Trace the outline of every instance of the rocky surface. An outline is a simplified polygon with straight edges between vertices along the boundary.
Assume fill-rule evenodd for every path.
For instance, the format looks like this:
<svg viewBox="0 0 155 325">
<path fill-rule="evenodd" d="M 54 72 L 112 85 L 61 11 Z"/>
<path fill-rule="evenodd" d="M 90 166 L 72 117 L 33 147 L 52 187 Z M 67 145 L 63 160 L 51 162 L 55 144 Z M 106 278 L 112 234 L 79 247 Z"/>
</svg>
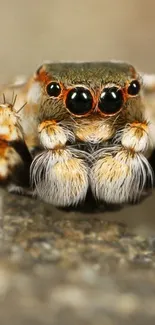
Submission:
<svg viewBox="0 0 155 325">
<path fill-rule="evenodd" d="M 153 206 L 154 196 L 147 199 L 138 206 L 133 206 L 116 211 L 109 212 L 92 212 L 62 211 L 32 199 L 9 194 L 2 190 L 0 204 L 0 324 L 7 325 L 35 325 L 48 324 L 56 325 L 85 324 L 93 325 L 104 324 L 108 325 L 119 324 L 155 324 L 155 233 L 154 210 Z"/>
</svg>

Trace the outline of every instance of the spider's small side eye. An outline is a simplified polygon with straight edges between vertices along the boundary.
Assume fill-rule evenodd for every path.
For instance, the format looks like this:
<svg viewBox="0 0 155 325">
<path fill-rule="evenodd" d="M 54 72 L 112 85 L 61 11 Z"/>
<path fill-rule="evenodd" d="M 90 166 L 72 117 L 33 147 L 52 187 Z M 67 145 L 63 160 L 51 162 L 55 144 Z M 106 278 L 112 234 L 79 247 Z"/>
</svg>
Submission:
<svg viewBox="0 0 155 325">
<path fill-rule="evenodd" d="M 46 90 L 47 94 L 51 97 L 58 97 L 60 95 L 61 91 L 61 87 L 59 83 L 57 82 L 51 82 L 47 85 Z"/>
<path fill-rule="evenodd" d="M 140 90 L 140 84 L 138 80 L 135 80 L 131 81 L 131 82 L 128 87 L 127 91 L 129 95 L 134 96 L 138 95 L 138 94 Z"/>
</svg>

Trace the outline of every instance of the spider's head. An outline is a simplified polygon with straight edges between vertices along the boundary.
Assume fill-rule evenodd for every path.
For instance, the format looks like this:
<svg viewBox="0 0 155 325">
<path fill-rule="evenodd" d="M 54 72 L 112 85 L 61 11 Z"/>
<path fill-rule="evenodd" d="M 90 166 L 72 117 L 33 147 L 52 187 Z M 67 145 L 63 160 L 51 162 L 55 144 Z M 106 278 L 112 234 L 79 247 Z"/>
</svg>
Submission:
<svg viewBox="0 0 155 325">
<path fill-rule="evenodd" d="M 86 118 L 84 119 L 95 118 L 104 119 L 118 115 L 125 115 L 125 112 L 129 112 L 132 116 L 132 107 L 139 109 L 141 98 L 140 94 L 141 86 L 141 79 L 133 67 L 129 64 L 121 62 L 114 62 L 109 62 L 70 63 L 48 63 L 41 66 L 36 72 L 28 93 L 28 101 L 39 105 L 38 115 L 40 120 L 49 119 L 62 120 L 66 118 L 73 117 L 77 119 Z"/>
</svg>

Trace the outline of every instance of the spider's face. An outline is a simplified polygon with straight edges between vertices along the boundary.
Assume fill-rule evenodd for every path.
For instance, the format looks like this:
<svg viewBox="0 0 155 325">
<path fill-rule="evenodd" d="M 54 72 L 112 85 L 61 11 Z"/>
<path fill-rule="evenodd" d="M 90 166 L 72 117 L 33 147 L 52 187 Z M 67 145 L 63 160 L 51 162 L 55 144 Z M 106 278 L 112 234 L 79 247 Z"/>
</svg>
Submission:
<svg viewBox="0 0 155 325">
<path fill-rule="evenodd" d="M 141 82 L 139 77 L 135 70 L 132 66 L 125 63 L 106 62 L 96 63 L 91 63 L 56 63 L 46 64 L 40 67 L 36 73 L 28 95 L 30 100 L 39 104 L 39 115 L 46 119 L 47 117 L 59 120 L 71 116 L 78 118 L 93 117 L 99 116 L 101 118 L 105 118 L 110 116 L 114 116 L 128 108 L 132 107 L 134 101 L 134 105 L 139 102 Z"/>
<path fill-rule="evenodd" d="M 113 136 L 118 128 L 127 121 L 138 119 L 141 109 L 141 95 L 140 97 L 141 82 L 140 77 L 132 66 L 128 64 L 120 62 L 92 62 L 90 63 L 52 63 L 43 65 L 37 70 L 28 94 L 28 100 L 39 105 L 38 112 L 38 118 L 40 122 L 44 120 L 67 121 L 72 124 L 76 137 L 83 141 L 96 143 L 108 140 Z"/>
</svg>

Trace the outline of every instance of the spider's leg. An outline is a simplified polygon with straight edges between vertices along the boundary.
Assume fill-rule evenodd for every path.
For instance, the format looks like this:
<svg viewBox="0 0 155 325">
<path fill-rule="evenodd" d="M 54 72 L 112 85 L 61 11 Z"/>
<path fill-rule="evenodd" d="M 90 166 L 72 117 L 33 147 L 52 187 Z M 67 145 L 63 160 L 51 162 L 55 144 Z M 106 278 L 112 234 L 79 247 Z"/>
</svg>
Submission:
<svg viewBox="0 0 155 325">
<path fill-rule="evenodd" d="M 6 175 L 1 179 L 0 183 L 7 184 L 9 191 L 22 194 L 28 194 L 32 195 L 31 189 L 29 189 L 30 181 L 30 175 L 29 171 L 32 160 L 31 156 L 34 157 L 36 153 L 40 150 L 39 145 L 37 130 L 37 113 L 38 105 L 31 103 L 27 103 L 27 95 L 32 78 L 28 79 L 23 76 L 21 76 L 6 85 L 2 85 L 0 88 L 1 101 L 6 108 L 8 102 L 8 109 L 12 108 L 10 117 L 5 117 L 7 109 L 3 110 L 0 120 L 0 131 L 3 124 L 2 136 L 0 132 L 0 138 L 1 143 L 0 147 L 5 147 L 5 153 L 4 149 L 2 154 L 3 160 L 3 164 L 2 163 L 2 157 L 1 160 L 1 170 L 3 165 L 4 165 L 6 169 Z M 12 161 L 16 159 L 20 162 L 16 164 L 16 168 L 11 166 L 5 161 Z M 17 131 L 18 135 L 11 138 L 11 134 L 12 130 Z M 8 123 L 12 129 L 8 129 L 8 128 L 4 131 L 6 124 Z M 9 155 L 9 158 L 4 159 L 4 157 Z"/>
<path fill-rule="evenodd" d="M 13 183 L 14 183 L 20 186 L 28 188 L 30 187 L 30 166 L 32 162 L 32 158 L 24 139 L 20 140 L 14 141 L 8 143 L 10 147 L 14 149 L 15 151 L 19 156 L 21 160 L 21 163 L 15 167 L 14 175 L 12 172 L 12 176 L 11 178 Z"/>
<path fill-rule="evenodd" d="M 4 103 L 6 104 L 0 104 L 0 184 L 6 184 L 7 186 L 10 184 L 14 184 L 14 186 L 23 187 L 28 188 L 30 184 L 29 181 L 29 174 L 30 166 L 32 159 L 24 139 L 22 128 L 20 124 L 18 116 L 14 110 L 12 104 Z"/>
<path fill-rule="evenodd" d="M 33 80 L 33 77 L 29 78 L 27 78 L 23 76 L 18 76 L 11 82 L 7 84 L 0 87 L 0 102 L 12 103 L 11 104 L 15 112 L 17 113 L 19 118 L 20 118 L 20 124 L 22 128 L 24 135 L 24 139 L 26 144 L 29 149 L 30 153 L 31 151 L 33 157 L 37 150 L 38 151 L 39 144 L 37 130 L 38 123 L 37 119 L 38 113 L 38 106 L 37 104 L 30 101 L 28 97 L 29 89 L 31 89 L 31 85 Z"/>
</svg>

